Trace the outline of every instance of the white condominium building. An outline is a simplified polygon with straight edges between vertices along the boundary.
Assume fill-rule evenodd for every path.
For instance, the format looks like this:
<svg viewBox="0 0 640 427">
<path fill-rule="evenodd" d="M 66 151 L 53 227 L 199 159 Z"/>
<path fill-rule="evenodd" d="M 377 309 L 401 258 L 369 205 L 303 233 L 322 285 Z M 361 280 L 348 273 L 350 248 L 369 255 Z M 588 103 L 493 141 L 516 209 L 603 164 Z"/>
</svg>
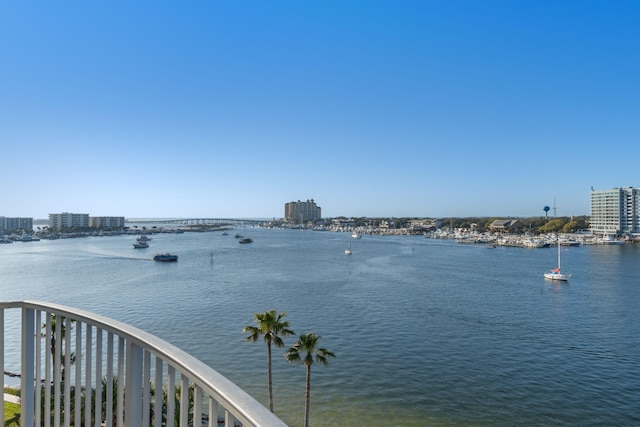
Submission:
<svg viewBox="0 0 640 427">
<path fill-rule="evenodd" d="M 9 217 L 0 217 L 0 231 L 4 232 L 9 231 L 18 231 L 22 230 L 30 232 L 33 230 L 33 218 Z"/>
<path fill-rule="evenodd" d="M 115 217 L 102 216 L 98 217 L 89 217 L 89 224 L 91 228 L 106 229 L 120 229 L 124 228 L 125 222 L 125 217 Z"/>
<path fill-rule="evenodd" d="M 89 214 L 84 214 L 68 213 L 64 213 L 56 214 L 49 214 L 49 228 L 58 230 L 74 228 L 78 229 L 89 228 Z"/>
<path fill-rule="evenodd" d="M 590 227 L 593 234 L 602 235 L 631 234 L 640 234 L 640 188 L 628 187 L 623 188 L 616 188 L 608 190 L 591 190 L 591 214 Z"/>
</svg>

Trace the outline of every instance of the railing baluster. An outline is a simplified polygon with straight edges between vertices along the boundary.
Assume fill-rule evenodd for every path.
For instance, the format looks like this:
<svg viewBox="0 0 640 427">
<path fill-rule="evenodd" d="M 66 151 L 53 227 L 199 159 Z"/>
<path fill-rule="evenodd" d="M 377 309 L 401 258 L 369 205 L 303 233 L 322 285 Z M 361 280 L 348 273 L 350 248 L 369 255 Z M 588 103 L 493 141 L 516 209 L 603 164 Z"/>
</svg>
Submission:
<svg viewBox="0 0 640 427">
<path fill-rule="evenodd" d="M 202 389 L 198 386 L 194 384 L 193 409 L 193 421 L 192 423 L 194 427 L 202 427 Z"/>
<path fill-rule="evenodd" d="M 218 403 L 212 398 L 214 397 L 209 396 L 209 418 L 208 427 L 217 427 L 218 425 L 218 419 L 219 415 L 218 410 Z"/>
<path fill-rule="evenodd" d="M 154 426 L 157 427 L 162 427 L 163 405 L 163 360 L 156 356 L 155 359 L 155 391 L 154 414 L 155 419 Z"/>
<path fill-rule="evenodd" d="M 225 409 L 225 427 L 232 426 L 230 427 L 235 427 L 235 420 L 231 412 Z"/>
<path fill-rule="evenodd" d="M 22 316 L 22 346 L 21 389 L 21 416 L 26 420 L 32 420 L 34 416 L 34 409 L 35 405 L 34 398 L 34 365 L 35 327 L 35 316 L 34 309 L 28 308 L 24 308 Z"/>
<path fill-rule="evenodd" d="M 64 341 L 62 339 L 62 329 L 63 321 L 62 316 L 56 315 L 55 329 L 54 344 L 55 342 L 54 355 L 54 373 L 53 377 L 54 393 L 54 406 L 53 410 L 54 414 L 54 427 L 60 427 L 61 405 L 61 393 L 60 389 L 61 373 L 61 354 Z"/>
<path fill-rule="evenodd" d="M 123 337 L 119 337 L 118 342 L 118 370 L 117 393 L 117 427 L 123 427 L 124 423 L 124 386 L 125 364 L 125 340 Z"/>
<path fill-rule="evenodd" d="M 35 380 L 34 384 L 35 390 L 35 425 L 41 425 L 42 409 L 41 401 L 42 395 L 42 344 L 44 340 L 39 328 L 41 327 L 42 317 L 42 310 L 36 310 L 35 329 L 35 339 L 36 343 L 35 352 L 35 361 L 36 365 L 35 372 Z"/>
<path fill-rule="evenodd" d="M 79 426 L 81 425 L 82 409 L 82 365 L 81 361 L 82 359 L 82 322 L 78 321 L 76 323 L 75 352 L 76 356 L 75 367 L 76 376 L 75 379 L 75 390 L 74 425 Z"/>
<path fill-rule="evenodd" d="M 84 406 L 85 410 L 85 426 L 91 426 L 92 402 L 91 396 L 92 392 L 92 351 L 93 343 L 92 334 L 93 326 L 87 324 L 85 335 L 85 372 L 84 376 L 85 380 L 85 402 Z"/>
<path fill-rule="evenodd" d="M 106 377 L 106 400 L 105 423 L 107 427 L 112 427 L 113 423 L 113 384 L 114 380 L 113 369 L 114 336 L 114 335 L 111 331 L 107 336 L 107 363 L 106 370 L 107 368 Z"/>
<path fill-rule="evenodd" d="M 189 405 L 189 381 L 187 377 L 183 374 L 181 374 L 181 379 L 180 402 L 180 427 L 188 427 L 189 425 L 188 421 Z"/>
<path fill-rule="evenodd" d="M 48 311 L 46 315 L 45 337 L 44 341 L 45 355 L 45 384 L 44 382 L 45 391 L 44 412 L 43 414 L 45 427 L 50 427 L 51 421 L 51 388 L 52 380 L 51 376 L 52 360 L 53 355 L 51 351 L 50 343 L 52 331 L 52 314 Z"/>
<path fill-rule="evenodd" d="M 151 365 L 151 353 L 147 351 L 144 351 L 144 359 L 143 366 L 144 372 L 142 385 L 143 389 L 143 398 L 142 421 L 142 426 L 148 427 L 150 422 L 149 418 L 150 414 L 150 391 L 151 381 L 150 377 Z"/>
<path fill-rule="evenodd" d="M 142 348 L 135 343 L 129 340 L 126 347 L 126 359 L 127 357 L 125 387 L 126 391 L 125 398 L 125 426 L 136 426 L 140 425 L 142 418 L 141 414 L 142 398 L 142 386 L 143 352 Z"/>
<path fill-rule="evenodd" d="M 102 370 L 103 358 L 102 351 L 103 337 L 101 328 L 96 328 L 96 351 L 95 360 L 96 365 L 95 382 L 96 386 L 95 399 L 95 407 L 94 411 L 95 415 L 95 427 L 100 427 L 102 420 Z"/>
<path fill-rule="evenodd" d="M 65 317 L 64 362 L 64 404 L 64 427 L 70 427 L 71 405 L 71 392 L 70 394 L 71 386 L 71 344 L 71 317 Z"/>
<path fill-rule="evenodd" d="M 169 365 L 168 370 L 168 375 L 167 398 L 167 415 L 166 413 L 167 421 L 167 426 L 174 425 L 175 415 L 175 368 L 171 365 Z"/>
</svg>

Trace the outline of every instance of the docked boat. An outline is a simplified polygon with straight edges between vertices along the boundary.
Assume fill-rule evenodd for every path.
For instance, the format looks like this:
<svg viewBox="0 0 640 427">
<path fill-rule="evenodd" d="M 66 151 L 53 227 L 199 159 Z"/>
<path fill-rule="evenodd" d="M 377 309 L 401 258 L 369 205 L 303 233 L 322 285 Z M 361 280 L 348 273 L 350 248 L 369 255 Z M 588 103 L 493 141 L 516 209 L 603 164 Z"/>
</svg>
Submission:
<svg viewBox="0 0 640 427">
<path fill-rule="evenodd" d="M 526 239 L 522 241 L 522 246 L 525 248 L 543 248 L 544 246 L 544 242 L 540 240 L 534 239 Z"/>
<path fill-rule="evenodd" d="M 620 245 L 624 244 L 624 242 L 620 240 L 618 240 L 613 237 L 609 235 L 605 235 L 600 239 L 600 243 L 606 245 Z"/>
<path fill-rule="evenodd" d="M 140 241 L 138 240 L 137 242 L 133 243 L 134 248 L 138 249 L 141 248 L 147 248 L 149 247 L 148 243 L 144 242 L 145 241 Z"/>
<path fill-rule="evenodd" d="M 240 238 L 239 241 L 240 244 L 252 243 L 253 242 L 251 238 Z"/>
<path fill-rule="evenodd" d="M 176 262 L 178 259 L 178 255 L 174 255 L 167 253 L 163 254 L 159 254 L 155 255 L 153 259 L 156 261 L 163 262 Z"/>
<path fill-rule="evenodd" d="M 355 231 L 353 232 L 351 237 L 354 239 L 359 239 L 363 236 L 361 234 Z"/>
<path fill-rule="evenodd" d="M 558 264 L 557 268 L 552 269 L 548 272 L 543 275 L 547 279 L 558 281 L 568 281 L 572 274 L 566 274 L 561 272 L 560 265 L 560 257 L 561 251 L 560 253 L 561 243 L 559 239 L 557 244 L 558 250 Z"/>
</svg>

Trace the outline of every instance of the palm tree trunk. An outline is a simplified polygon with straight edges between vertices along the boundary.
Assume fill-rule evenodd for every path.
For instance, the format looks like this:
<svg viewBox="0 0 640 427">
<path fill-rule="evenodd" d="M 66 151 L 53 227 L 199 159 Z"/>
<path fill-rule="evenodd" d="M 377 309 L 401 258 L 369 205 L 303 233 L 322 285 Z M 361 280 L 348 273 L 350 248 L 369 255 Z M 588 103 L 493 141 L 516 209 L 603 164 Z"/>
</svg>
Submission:
<svg viewBox="0 0 640 427">
<path fill-rule="evenodd" d="M 272 366 L 271 347 L 271 343 L 267 341 L 268 351 L 268 388 L 269 402 L 270 410 L 273 414 L 274 411 L 273 406 L 274 406 L 273 402 L 272 379 Z"/>
<path fill-rule="evenodd" d="M 305 427 L 309 427 L 310 400 L 310 387 L 311 369 L 311 365 L 307 365 L 306 380 L 305 406 Z"/>
</svg>

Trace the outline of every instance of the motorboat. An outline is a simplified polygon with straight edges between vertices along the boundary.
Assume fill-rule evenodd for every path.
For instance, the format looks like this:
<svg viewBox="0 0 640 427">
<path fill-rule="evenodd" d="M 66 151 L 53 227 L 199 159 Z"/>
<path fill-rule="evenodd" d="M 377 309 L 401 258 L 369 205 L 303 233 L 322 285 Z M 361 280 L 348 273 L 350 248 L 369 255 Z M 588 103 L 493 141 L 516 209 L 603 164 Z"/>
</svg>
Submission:
<svg viewBox="0 0 640 427">
<path fill-rule="evenodd" d="M 138 240 L 137 242 L 133 243 L 134 248 L 138 249 L 141 248 L 147 248 L 149 247 L 148 243 L 144 242 L 145 241 L 140 241 Z"/>
<path fill-rule="evenodd" d="M 154 261 L 165 262 L 176 262 L 178 259 L 178 255 L 173 255 L 169 253 L 164 253 L 166 254 L 158 254 L 153 257 Z"/>
<path fill-rule="evenodd" d="M 522 246 L 526 248 L 543 248 L 544 246 L 544 242 L 540 240 L 532 239 L 526 239 L 522 241 Z"/>
<path fill-rule="evenodd" d="M 239 241 L 240 244 L 252 243 L 254 241 L 250 238 L 240 238 Z"/>
<path fill-rule="evenodd" d="M 601 238 L 600 243 L 606 245 L 620 245 L 624 244 L 624 242 L 620 240 L 618 240 L 613 237 L 609 235 L 605 235 Z"/>
</svg>

